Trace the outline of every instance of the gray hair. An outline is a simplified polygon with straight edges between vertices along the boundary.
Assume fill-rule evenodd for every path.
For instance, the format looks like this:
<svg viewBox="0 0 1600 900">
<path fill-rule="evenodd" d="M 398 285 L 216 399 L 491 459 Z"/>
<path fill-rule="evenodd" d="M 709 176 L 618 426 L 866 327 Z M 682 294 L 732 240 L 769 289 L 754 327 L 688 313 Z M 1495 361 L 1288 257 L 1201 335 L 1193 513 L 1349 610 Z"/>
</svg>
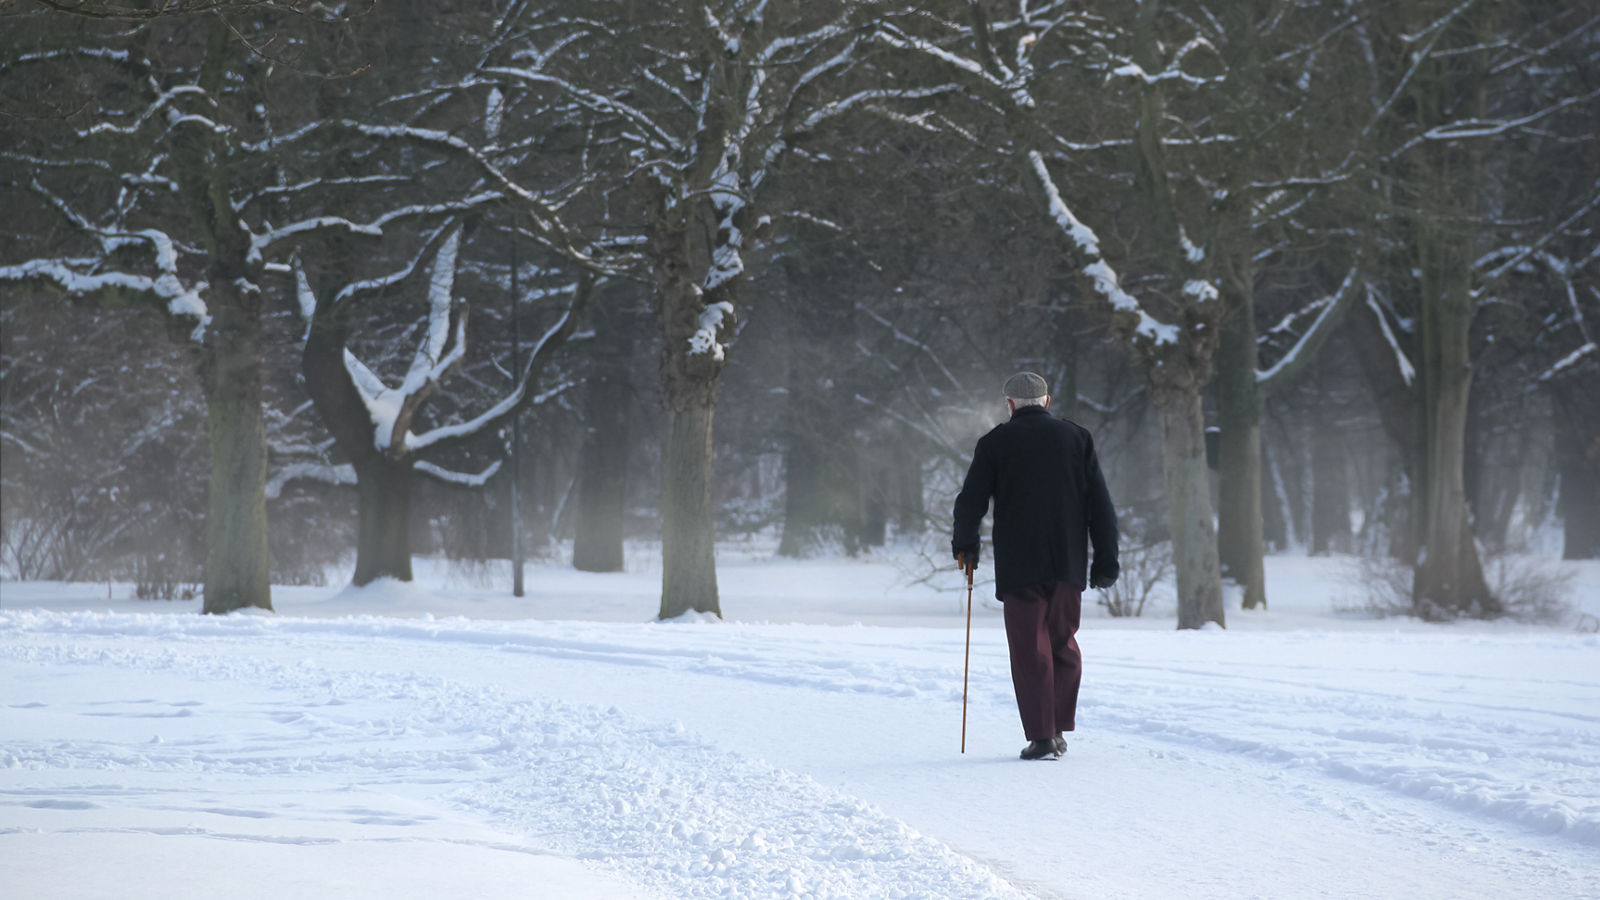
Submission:
<svg viewBox="0 0 1600 900">
<path fill-rule="evenodd" d="M 1022 372 L 1010 377 L 1004 384 L 1004 393 L 1007 398 L 1016 401 L 1018 406 L 1041 404 L 1049 392 L 1047 382 L 1040 375 L 1030 372 Z"/>
</svg>

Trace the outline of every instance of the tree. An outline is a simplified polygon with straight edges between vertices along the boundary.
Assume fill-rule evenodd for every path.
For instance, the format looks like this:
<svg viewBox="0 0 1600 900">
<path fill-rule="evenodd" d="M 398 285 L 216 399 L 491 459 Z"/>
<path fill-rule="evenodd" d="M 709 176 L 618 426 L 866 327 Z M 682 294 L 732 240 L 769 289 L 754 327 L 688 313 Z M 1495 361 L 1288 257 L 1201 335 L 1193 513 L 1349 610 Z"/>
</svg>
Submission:
<svg viewBox="0 0 1600 900">
<path fill-rule="evenodd" d="M 856 106 L 905 95 L 906 91 L 874 88 L 842 93 L 839 82 L 853 69 L 870 37 L 862 25 L 883 12 L 873 3 L 755 3 L 725 0 L 689 11 L 674 3 L 603 4 L 591 20 L 563 20 L 557 24 L 569 37 L 529 63 L 490 66 L 484 73 L 507 84 L 552 85 L 612 127 L 607 139 L 621 147 L 635 174 L 633 205 L 643 219 L 643 252 L 652 278 L 664 344 L 660 372 L 667 422 L 662 468 L 663 589 L 660 616 L 666 619 L 691 611 L 721 614 L 715 573 L 712 440 L 718 381 L 724 367 L 749 253 L 765 238 L 775 213 L 770 176 L 785 162 L 796 140 Z M 601 58 L 615 64 L 613 71 L 596 64 Z"/>
<path fill-rule="evenodd" d="M 87 23 L 83 18 L 40 12 L 8 21 L 13 46 L 31 48 L 5 61 L 5 82 L 36 94 L 22 108 L 72 111 L 42 116 L 41 127 L 24 134 L 6 160 L 23 168 L 27 186 L 16 201 L 52 211 L 67 228 L 61 241 L 38 235 L 16 250 L 33 256 L 0 266 L 0 280 L 46 284 L 72 296 L 125 295 L 144 299 L 194 342 L 206 402 L 210 473 L 206 518 L 205 613 L 222 613 L 245 607 L 271 608 L 264 486 L 267 470 L 261 399 L 261 282 L 268 253 L 283 249 L 283 238 L 329 224 L 309 221 L 274 230 L 248 202 L 252 193 L 273 181 L 275 160 L 261 150 L 263 89 L 269 66 L 250 49 L 264 44 L 285 23 L 274 4 L 258 4 L 238 19 L 220 8 L 204 16 L 150 16 L 125 29 Z M 89 96 L 111 100 L 87 114 Z"/>
<path fill-rule="evenodd" d="M 1375 123 L 1386 195 L 1395 208 L 1392 279 L 1404 288 L 1406 303 L 1419 432 L 1414 439 L 1414 519 L 1420 539 L 1412 597 L 1418 613 L 1428 617 L 1498 614 L 1504 606 L 1485 583 L 1470 519 L 1465 486 L 1466 447 L 1473 368 L 1470 336 L 1476 312 L 1501 277 L 1560 235 L 1574 229 L 1600 200 L 1593 188 L 1535 220 L 1533 227 L 1503 214 L 1520 171 L 1490 166 L 1488 148 L 1503 141 L 1561 144 L 1589 131 L 1582 109 L 1598 96 L 1575 78 L 1577 62 L 1560 65 L 1564 45 L 1593 27 L 1574 11 L 1551 4 L 1530 12 L 1477 3 L 1412 5 L 1402 12 L 1375 8 L 1363 11 L 1378 74 Z M 1490 242 L 1493 231 L 1510 232 L 1518 249 L 1501 259 Z M 1545 78 L 1535 60 L 1552 64 L 1555 77 Z"/>
<path fill-rule="evenodd" d="M 411 581 L 409 517 L 412 473 L 419 471 L 449 483 L 481 487 L 501 466 L 498 460 L 476 474 L 462 474 L 441 466 L 429 458 L 492 431 L 529 406 L 540 403 L 569 386 L 564 384 L 536 393 L 533 382 L 559 345 L 573 333 L 577 309 L 587 297 L 587 283 L 572 284 L 570 305 L 533 347 L 510 392 L 484 412 L 461 421 L 422 428 L 424 406 L 466 357 L 467 305 L 454 291 L 463 227 L 448 225 L 438 243 L 428 281 L 428 310 L 425 334 L 399 384 L 391 385 L 347 348 L 353 311 L 360 301 L 391 285 L 403 283 L 416 267 L 415 262 L 389 277 L 358 282 L 318 297 L 301 267 L 295 270 L 301 304 L 309 319 L 303 363 L 306 382 L 321 417 L 351 465 L 359 497 L 360 523 L 354 584 L 360 586 L 382 577 Z"/>
<path fill-rule="evenodd" d="M 585 424 L 579 456 L 573 566 L 581 571 L 616 572 L 624 570 L 623 543 L 631 450 L 640 430 L 631 421 L 634 388 L 632 360 L 643 327 L 642 310 L 636 307 L 636 296 L 641 292 L 636 284 L 620 279 L 608 285 L 595 285 L 596 299 L 589 309 L 595 335 L 589 356 L 591 366 L 583 387 Z"/>
<path fill-rule="evenodd" d="M 1001 22 L 991 21 L 983 4 L 967 3 L 964 26 L 933 19 L 930 34 L 914 33 L 891 25 L 880 32 L 885 43 L 942 64 L 945 74 L 962 79 L 975 93 L 979 113 L 999 116 L 1003 137 L 990 149 L 1015 161 L 1028 192 L 1035 198 L 1066 265 L 1112 322 L 1117 339 L 1143 369 L 1152 400 L 1160 416 L 1166 492 L 1179 600 L 1179 628 L 1225 622 L 1205 448 L 1202 391 L 1209 382 L 1223 310 L 1203 252 L 1191 242 L 1181 221 L 1186 205 L 1169 175 L 1168 141 L 1190 139 L 1169 134 L 1162 82 L 1181 75 L 1189 44 L 1169 58 L 1157 32 L 1158 3 L 1146 2 L 1125 29 L 1109 30 L 1097 19 L 1058 7 Z M 1127 151 L 1122 176 L 1131 175 L 1135 188 L 1130 210 L 1139 230 L 1151 232 L 1137 261 L 1147 266 L 1149 286 L 1141 301 L 1127 291 L 1098 231 L 1074 211 L 1052 166 L 1074 165 L 1077 150 L 1094 150 L 1052 131 L 1049 124 L 1070 118 L 1050 113 L 1072 97 L 1067 69 L 1131 74 L 1132 95 L 1122 98 L 1138 113 L 1118 143 Z M 1106 44 L 1123 48 L 1121 57 L 1095 59 Z M 1159 303 L 1165 319 L 1151 311 Z M 1119 212 L 1106 210 L 1107 222 Z"/>
</svg>

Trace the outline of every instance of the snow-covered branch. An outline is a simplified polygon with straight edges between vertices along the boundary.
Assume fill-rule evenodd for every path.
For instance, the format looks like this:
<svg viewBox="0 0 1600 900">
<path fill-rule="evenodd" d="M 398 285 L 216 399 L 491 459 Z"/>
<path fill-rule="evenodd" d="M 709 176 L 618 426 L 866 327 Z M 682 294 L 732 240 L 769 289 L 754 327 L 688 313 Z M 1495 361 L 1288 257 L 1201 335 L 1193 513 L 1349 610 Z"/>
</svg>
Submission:
<svg viewBox="0 0 1600 900">
<path fill-rule="evenodd" d="M 574 382 L 564 382 L 541 392 L 531 393 L 533 383 L 558 346 L 572 335 L 580 312 L 588 300 L 591 288 L 584 279 L 574 293 L 571 303 L 561 316 L 536 343 L 529 354 L 514 390 L 485 412 L 462 423 L 442 426 L 417 435 L 407 435 L 404 447 L 411 452 L 419 452 L 430 448 L 439 449 L 464 440 L 500 423 L 527 406 L 542 404 L 572 387 Z"/>
<path fill-rule="evenodd" d="M 682 151 L 684 145 L 652 117 L 626 102 L 587 89 L 569 80 L 536 69 L 505 67 L 490 67 L 484 70 L 485 75 L 498 76 L 518 82 L 556 87 L 597 113 L 626 121 L 642 131 L 657 148 L 666 153 L 674 154 Z"/>
<path fill-rule="evenodd" d="M 926 343 L 906 333 L 888 319 L 862 303 L 858 302 L 854 305 L 857 310 L 863 313 L 889 331 L 896 340 L 913 347 L 922 352 L 939 370 L 944 377 L 958 390 L 964 390 L 961 383 L 942 362 L 935 351 Z"/>
<path fill-rule="evenodd" d="M 266 499 L 276 499 L 281 496 L 283 488 L 293 481 L 308 480 L 330 485 L 354 486 L 357 482 L 356 472 L 351 464 L 334 465 L 314 463 L 295 463 L 280 467 L 267 482 L 265 489 Z"/>
<path fill-rule="evenodd" d="M 1137 300 L 1122 289 L 1117 273 L 1102 256 L 1099 240 L 1094 231 L 1075 216 L 1065 202 L 1039 151 L 1029 151 L 1027 155 L 1036 184 L 1044 196 L 1049 213 L 1062 235 L 1068 239 L 1076 251 L 1079 272 L 1088 278 L 1095 291 L 1117 312 L 1132 317 L 1134 334 L 1156 345 L 1177 343 L 1180 333 L 1176 326 L 1161 322 L 1149 314 Z"/>
<path fill-rule="evenodd" d="M 458 225 L 452 228 L 435 254 L 429 289 L 428 331 L 400 385 L 389 387 L 347 348 L 343 351 L 345 368 L 372 420 L 374 447 L 382 453 L 403 452 L 408 448 L 407 436 L 415 412 L 439 387 L 441 381 L 466 355 L 466 307 L 453 296 L 454 277 L 462 228 Z M 306 295 L 302 292 L 301 308 L 307 305 Z"/>
<path fill-rule="evenodd" d="M 71 295 L 84 296 L 115 288 L 152 296 L 162 302 L 167 313 L 174 316 L 194 318 L 196 324 L 191 333 L 191 340 L 202 342 L 211 319 L 201 293 L 209 286 L 204 282 L 186 286 L 177 275 L 176 255 L 169 237 L 153 229 L 147 229 L 125 237 L 145 239 L 155 248 L 158 274 L 151 276 L 126 272 L 100 270 L 102 259 L 37 259 L 18 264 L 0 266 L 0 281 L 41 281 L 55 284 Z"/>
<path fill-rule="evenodd" d="M 1536 240 L 1518 248 L 1514 253 L 1506 254 L 1507 258 L 1490 254 L 1478 259 L 1478 268 L 1499 257 L 1506 260 L 1484 275 L 1480 284 L 1473 292 L 1475 298 L 1482 296 L 1487 288 L 1506 274 L 1515 270 L 1529 260 L 1539 258 L 1544 248 L 1559 236 L 1569 232 L 1575 225 L 1585 220 L 1590 212 L 1600 205 L 1600 182 L 1591 186 L 1592 194 L 1588 200 L 1575 211 Z M 1557 270 L 1562 277 L 1570 277 L 1565 270 Z M 1545 253 L 1543 260 L 1548 262 L 1552 259 Z"/>
<path fill-rule="evenodd" d="M 443 483 L 464 487 L 482 487 L 501 469 L 503 462 L 497 459 L 483 470 L 475 474 L 461 473 L 445 469 L 433 463 L 423 460 L 418 460 L 414 467 L 417 472 L 427 475 Z"/>
<path fill-rule="evenodd" d="M 1363 258 L 1359 256 L 1347 272 L 1340 286 L 1334 293 L 1315 302 L 1322 309 L 1306 331 L 1275 364 L 1264 370 L 1257 370 L 1256 377 L 1257 383 L 1269 390 L 1287 380 L 1304 367 L 1330 335 L 1359 292 L 1362 285 L 1361 277 Z"/>
<path fill-rule="evenodd" d="M 1377 319 L 1383 337 L 1394 355 L 1399 373 L 1408 388 L 1412 385 L 1416 376 L 1415 366 L 1401 347 L 1382 306 L 1378 302 L 1370 285 L 1366 292 L 1366 304 Z"/>
</svg>

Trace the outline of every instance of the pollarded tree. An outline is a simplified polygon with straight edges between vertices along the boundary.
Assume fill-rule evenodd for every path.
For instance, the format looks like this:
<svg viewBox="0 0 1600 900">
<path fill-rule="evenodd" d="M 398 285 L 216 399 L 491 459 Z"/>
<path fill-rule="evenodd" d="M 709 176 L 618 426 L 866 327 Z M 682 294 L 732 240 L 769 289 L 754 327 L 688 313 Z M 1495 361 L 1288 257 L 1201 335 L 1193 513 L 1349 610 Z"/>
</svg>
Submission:
<svg viewBox="0 0 1600 900">
<path fill-rule="evenodd" d="M 587 294 L 587 283 L 572 284 L 570 304 L 533 346 L 508 393 L 488 409 L 457 422 L 425 427 L 424 407 L 467 356 L 467 303 L 454 291 L 463 227 L 452 223 L 438 237 L 427 279 L 428 310 L 422 338 L 397 385 L 385 380 L 350 349 L 349 339 L 359 306 L 392 286 L 404 285 L 418 268 L 417 259 L 389 276 L 350 283 L 335 290 L 314 291 L 301 266 L 294 267 L 298 293 L 308 324 L 302 365 L 308 389 L 350 470 L 335 473 L 356 485 L 359 498 L 358 548 L 353 584 L 360 586 L 385 577 L 411 581 L 410 513 L 413 473 L 419 472 L 454 485 L 481 486 L 501 467 L 498 459 L 476 474 L 457 473 L 433 460 L 450 450 L 493 432 L 531 405 L 540 404 L 569 385 L 561 384 L 536 392 L 535 381 L 557 348 L 572 334 L 576 310 Z"/>
<path fill-rule="evenodd" d="M 558 319 L 512 379 L 511 391 L 480 414 L 454 410 L 455 421 L 432 428 L 422 409 L 466 358 L 466 303 L 454 293 L 457 264 L 472 252 L 474 227 L 552 252 L 575 267 L 606 270 L 619 255 L 568 224 L 591 215 L 592 162 L 605 154 L 589 152 L 579 108 L 551 101 L 559 92 L 537 85 L 500 86 L 482 73 L 520 37 L 506 28 L 525 13 L 541 25 L 546 20 L 510 2 L 490 9 L 451 7 L 436 11 L 440 27 L 424 27 L 425 9 L 408 3 L 363 21 L 348 39 L 390 64 L 345 81 L 344 90 L 317 89 L 297 98 L 308 113 L 304 122 L 276 122 L 263 146 L 294 164 L 293 175 L 260 192 L 265 209 L 288 207 L 318 223 L 345 222 L 347 234 L 297 240 L 294 263 L 269 267 L 287 276 L 307 326 L 301 369 L 319 415 L 336 440 L 342 465 L 304 465 L 285 475 L 355 484 L 360 502 L 356 584 L 382 577 L 410 580 L 409 515 L 412 475 L 417 471 L 454 484 L 482 485 L 496 467 L 465 476 L 443 467 L 457 448 L 477 443 L 545 396 L 529 389 L 535 375 L 577 322 L 572 309 Z M 372 303 L 401 292 L 433 260 L 425 311 L 414 314 L 399 303 Z M 516 274 L 480 258 L 472 267 L 497 298 L 516 287 Z M 408 341 L 378 337 L 385 327 L 426 335 L 413 355 L 397 349 Z M 578 275 L 565 293 L 581 300 L 588 276 Z"/>
</svg>

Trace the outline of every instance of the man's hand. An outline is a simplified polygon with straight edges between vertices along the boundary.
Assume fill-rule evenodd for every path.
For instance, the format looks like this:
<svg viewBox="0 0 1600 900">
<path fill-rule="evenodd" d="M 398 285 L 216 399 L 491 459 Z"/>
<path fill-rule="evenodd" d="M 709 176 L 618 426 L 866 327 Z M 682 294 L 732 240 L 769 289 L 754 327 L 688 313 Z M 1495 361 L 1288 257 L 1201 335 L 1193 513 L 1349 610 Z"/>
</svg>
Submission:
<svg viewBox="0 0 1600 900">
<path fill-rule="evenodd" d="M 1090 578 L 1090 587 L 1102 590 L 1114 585 L 1120 572 L 1120 567 L 1114 564 L 1103 566 L 1097 563 L 1091 567 Z"/>
<path fill-rule="evenodd" d="M 974 550 L 956 550 L 952 552 L 958 564 L 958 570 L 963 571 L 970 578 L 975 570 L 978 560 L 978 553 Z"/>
</svg>

